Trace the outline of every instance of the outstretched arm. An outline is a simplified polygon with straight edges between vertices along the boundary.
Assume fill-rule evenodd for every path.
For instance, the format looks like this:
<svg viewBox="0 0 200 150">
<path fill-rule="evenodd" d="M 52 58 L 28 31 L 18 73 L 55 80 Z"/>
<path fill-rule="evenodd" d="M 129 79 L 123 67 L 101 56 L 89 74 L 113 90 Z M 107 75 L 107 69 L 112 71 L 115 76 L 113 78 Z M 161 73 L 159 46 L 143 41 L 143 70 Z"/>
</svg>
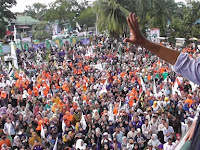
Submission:
<svg viewBox="0 0 200 150">
<path fill-rule="evenodd" d="M 154 54 L 173 65 L 175 64 L 180 53 L 176 51 L 162 46 L 152 42 L 146 39 L 141 32 L 139 28 L 138 21 L 137 17 L 133 13 L 132 15 L 130 12 L 129 17 L 127 17 L 127 21 L 132 34 L 133 35 L 129 38 L 127 38 L 123 41 L 125 42 L 129 42 L 136 45 L 137 46 L 141 46 L 152 52 Z"/>
</svg>

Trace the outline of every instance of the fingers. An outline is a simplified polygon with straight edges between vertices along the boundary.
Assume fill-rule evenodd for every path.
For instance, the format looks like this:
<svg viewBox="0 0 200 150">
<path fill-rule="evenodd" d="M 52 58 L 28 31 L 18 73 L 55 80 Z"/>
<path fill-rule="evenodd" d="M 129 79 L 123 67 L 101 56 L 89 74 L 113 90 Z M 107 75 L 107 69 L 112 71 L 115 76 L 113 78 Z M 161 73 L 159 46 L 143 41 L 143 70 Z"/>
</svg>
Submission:
<svg viewBox="0 0 200 150">
<path fill-rule="evenodd" d="M 131 30 L 133 30 L 133 27 L 130 21 L 129 17 L 127 17 L 127 22 L 130 29 Z"/>
<path fill-rule="evenodd" d="M 125 40 L 124 38 L 124 43 L 130 42 L 128 43 L 133 43 L 133 41 L 131 39 L 127 38 Z"/>
<path fill-rule="evenodd" d="M 138 27 L 138 20 L 134 12 L 132 15 L 130 12 L 129 17 L 129 19 L 131 23 L 131 25 L 132 25 L 134 29 Z"/>
<path fill-rule="evenodd" d="M 134 27 L 134 23 L 133 16 L 130 12 L 129 17 L 129 19 L 132 26 Z"/>
<path fill-rule="evenodd" d="M 185 139 L 185 142 L 189 139 L 190 135 L 188 134 Z"/>
<path fill-rule="evenodd" d="M 190 141 L 192 138 L 192 134 L 188 133 L 185 139 L 185 143 L 188 139 Z"/>
</svg>

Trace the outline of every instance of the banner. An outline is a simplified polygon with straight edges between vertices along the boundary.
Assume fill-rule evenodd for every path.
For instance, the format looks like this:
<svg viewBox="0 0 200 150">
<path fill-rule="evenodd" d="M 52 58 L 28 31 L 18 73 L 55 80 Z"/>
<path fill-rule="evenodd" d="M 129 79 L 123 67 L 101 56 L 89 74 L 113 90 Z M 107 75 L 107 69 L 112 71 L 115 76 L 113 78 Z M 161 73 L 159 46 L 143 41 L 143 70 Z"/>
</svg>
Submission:
<svg viewBox="0 0 200 150">
<path fill-rule="evenodd" d="M 153 28 L 152 30 L 151 28 L 150 34 L 152 42 L 153 41 L 158 37 L 160 37 L 160 29 L 158 28 Z"/>
<path fill-rule="evenodd" d="M 22 43 L 26 43 L 27 42 L 31 43 L 31 37 L 25 37 L 27 38 L 22 38 Z"/>
</svg>

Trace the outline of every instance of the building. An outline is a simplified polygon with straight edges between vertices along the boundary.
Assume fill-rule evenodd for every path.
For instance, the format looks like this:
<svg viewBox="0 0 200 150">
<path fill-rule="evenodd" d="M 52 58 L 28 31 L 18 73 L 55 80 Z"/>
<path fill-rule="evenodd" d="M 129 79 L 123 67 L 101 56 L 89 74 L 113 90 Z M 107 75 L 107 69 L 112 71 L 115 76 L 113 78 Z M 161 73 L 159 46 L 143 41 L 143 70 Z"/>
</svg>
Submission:
<svg viewBox="0 0 200 150">
<path fill-rule="evenodd" d="M 27 36 L 31 37 L 32 36 L 32 32 L 31 34 L 33 26 L 40 22 L 40 21 L 35 19 L 30 16 L 17 15 L 15 20 L 14 18 L 12 21 L 10 21 L 8 28 L 9 31 L 13 32 L 14 30 L 14 25 L 15 25 L 18 35 L 17 33 L 17 38 L 27 37 Z M 22 37 L 19 37 L 20 36 Z"/>
</svg>

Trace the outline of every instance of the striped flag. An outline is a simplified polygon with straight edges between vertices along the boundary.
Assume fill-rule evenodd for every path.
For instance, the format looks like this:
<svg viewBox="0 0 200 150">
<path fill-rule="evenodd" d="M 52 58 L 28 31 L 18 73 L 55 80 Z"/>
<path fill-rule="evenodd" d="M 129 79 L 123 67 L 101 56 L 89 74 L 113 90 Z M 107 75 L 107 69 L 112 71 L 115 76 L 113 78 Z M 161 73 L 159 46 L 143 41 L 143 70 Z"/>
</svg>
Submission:
<svg viewBox="0 0 200 150">
<path fill-rule="evenodd" d="M 140 78 L 141 82 L 141 84 L 143 91 L 146 91 L 146 88 L 143 80 L 141 76 Z"/>
</svg>

